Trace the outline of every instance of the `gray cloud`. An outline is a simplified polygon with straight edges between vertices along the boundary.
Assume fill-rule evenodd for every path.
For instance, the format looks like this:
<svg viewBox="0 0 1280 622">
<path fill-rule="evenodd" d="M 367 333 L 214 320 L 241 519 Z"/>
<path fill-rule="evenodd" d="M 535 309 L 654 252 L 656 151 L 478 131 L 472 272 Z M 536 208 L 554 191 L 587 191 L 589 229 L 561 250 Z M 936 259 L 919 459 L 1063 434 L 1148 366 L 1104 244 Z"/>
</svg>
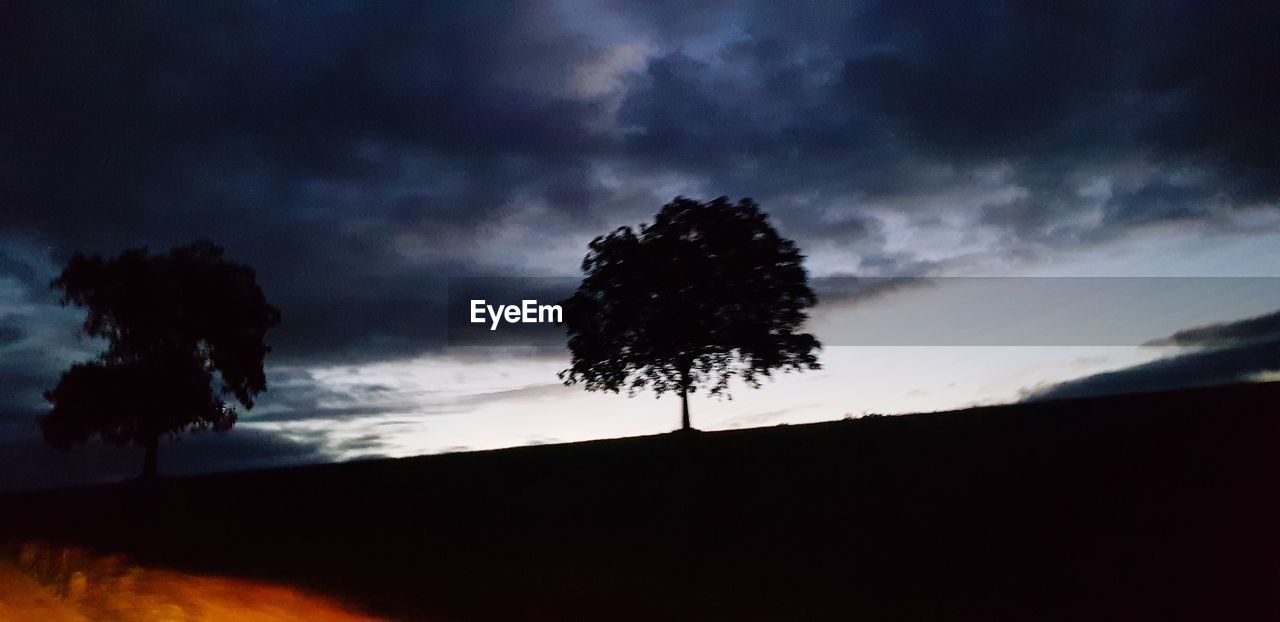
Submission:
<svg viewBox="0 0 1280 622">
<path fill-rule="evenodd" d="M 1026 399 L 1033 401 L 1123 393 L 1157 391 L 1188 387 L 1207 386 L 1245 381 L 1263 372 L 1280 371 L 1280 340 L 1231 348 L 1217 349 L 1179 355 L 1124 369 L 1061 383 L 1045 389 L 1033 391 Z"/>
<path fill-rule="evenodd" d="M 0 325 L 0 346 L 16 343 L 25 337 L 26 331 L 22 328 L 18 326 L 8 325 Z"/>
<path fill-rule="evenodd" d="M 1246 345 L 1262 341 L 1280 339 L 1280 311 L 1242 320 L 1197 327 L 1181 331 L 1162 339 L 1152 341 L 1147 345 L 1160 346 L 1215 346 Z"/>
<path fill-rule="evenodd" d="M 8 62 L 0 71 L 0 114 L 13 121 L 0 130 L 0 175 L 6 204 L 0 229 L 54 265 L 76 250 L 111 253 L 139 243 L 160 247 L 208 236 L 254 266 L 286 318 L 275 338 L 279 360 L 369 360 L 412 355 L 439 347 L 443 279 L 458 274 L 517 274 L 527 270 L 515 256 L 558 244 L 571 259 L 594 234 L 642 220 L 677 191 L 756 197 L 803 246 L 834 244 L 857 253 L 847 271 L 886 275 L 916 274 L 927 268 L 911 251 L 885 251 L 884 212 L 903 213 L 912 227 L 966 226 L 990 230 L 995 254 L 1017 258 L 1054 245 L 1104 242 L 1137 227 L 1168 221 L 1218 224 L 1224 212 L 1275 201 L 1280 97 L 1264 76 L 1275 58 L 1277 9 L 1256 5 L 1069 6 L 862 3 L 789 9 L 772 3 L 629 6 L 609 2 L 562 11 L 554 5 L 363 4 L 286 5 L 248 1 L 222 5 L 8 3 L 0 16 Z M 29 280 L 9 259 L 0 258 L 0 271 Z M 1082 225 L 1079 216 L 1095 210 L 1105 217 Z M 502 236 L 508 252 L 485 244 Z"/>
<path fill-rule="evenodd" d="M 1149 342 L 1149 346 L 1183 346 L 1194 350 L 1128 368 L 1094 375 L 1031 391 L 1026 398 L 1031 401 L 1133 392 L 1156 391 L 1248 381 L 1268 372 L 1280 372 L 1280 311 L 1254 318 L 1187 329 L 1165 338 Z"/>
</svg>

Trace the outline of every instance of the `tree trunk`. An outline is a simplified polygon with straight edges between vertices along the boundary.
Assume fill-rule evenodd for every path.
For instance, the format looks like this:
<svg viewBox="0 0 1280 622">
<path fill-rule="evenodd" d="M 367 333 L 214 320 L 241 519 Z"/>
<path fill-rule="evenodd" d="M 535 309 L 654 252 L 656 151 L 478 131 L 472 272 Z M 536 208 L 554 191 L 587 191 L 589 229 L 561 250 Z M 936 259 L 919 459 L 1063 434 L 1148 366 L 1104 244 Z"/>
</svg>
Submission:
<svg viewBox="0 0 1280 622">
<path fill-rule="evenodd" d="M 681 431 L 690 431 L 692 428 L 690 419 L 688 399 L 688 392 L 687 388 L 681 389 L 682 409 L 682 422 Z"/>
<path fill-rule="evenodd" d="M 682 363 L 680 368 L 681 376 L 681 385 L 680 394 L 682 402 L 682 422 L 681 431 L 687 432 L 692 430 L 689 412 L 688 395 L 692 380 L 691 375 L 691 363 Z"/>
<path fill-rule="evenodd" d="M 145 455 L 143 468 L 140 479 L 153 479 L 157 476 L 158 448 L 158 435 L 150 437 L 145 447 L 146 452 Z"/>
</svg>

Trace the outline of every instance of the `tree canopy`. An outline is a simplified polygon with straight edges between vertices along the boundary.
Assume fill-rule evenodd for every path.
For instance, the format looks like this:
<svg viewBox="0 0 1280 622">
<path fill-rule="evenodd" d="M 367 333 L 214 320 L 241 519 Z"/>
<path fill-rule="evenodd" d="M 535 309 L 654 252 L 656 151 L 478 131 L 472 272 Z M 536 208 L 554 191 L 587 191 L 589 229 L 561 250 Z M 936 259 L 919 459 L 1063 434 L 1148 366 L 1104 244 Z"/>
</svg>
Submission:
<svg viewBox="0 0 1280 622">
<path fill-rule="evenodd" d="M 228 430 L 236 423 L 237 409 L 222 398 L 228 395 L 245 408 L 252 408 L 256 396 L 267 389 L 263 360 L 271 348 L 264 342 L 266 331 L 280 322 L 279 311 L 267 303 L 250 267 L 223 259 L 223 249 L 206 241 L 172 249 L 167 255 L 152 255 L 145 249 L 128 250 L 113 259 L 75 255 L 51 286 L 63 293 L 63 304 L 86 309 L 83 333 L 107 340 L 107 349 L 92 361 L 74 364 L 45 396 L 53 409 L 39 421 L 45 440 L 56 447 L 66 447 L 97 435 L 114 445 L 135 445 L 147 448 L 144 476 L 155 474 L 157 440 L 193 429 Z M 213 386 L 215 371 L 218 378 L 218 391 Z"/>
<path fill-rule="evenodd" d="M 780 235 L 757 204 L 748 198 L 732 204 L 725 196 L 705 203 L 679 196 L 660 210 L 651 224 L 641 224 L 638 231 L 626 226 L 593 240 L 582 263 L 584 279 L 565 307 L 572 366 L 559 374 L 566 385 L 581 383 L 589 390 L 677 392 L 682 398 L 682 428 L 689 429 L 688 395 L 703 387 L 712 395 L 725 393 L 733 376 L 754 387 L 774 372 L 820 368 L 815 353 L 821 346 L 812 335 L 799 331 L 817 297 L 808 286 L 802 255 L 794 242 Z"/>
</svg>

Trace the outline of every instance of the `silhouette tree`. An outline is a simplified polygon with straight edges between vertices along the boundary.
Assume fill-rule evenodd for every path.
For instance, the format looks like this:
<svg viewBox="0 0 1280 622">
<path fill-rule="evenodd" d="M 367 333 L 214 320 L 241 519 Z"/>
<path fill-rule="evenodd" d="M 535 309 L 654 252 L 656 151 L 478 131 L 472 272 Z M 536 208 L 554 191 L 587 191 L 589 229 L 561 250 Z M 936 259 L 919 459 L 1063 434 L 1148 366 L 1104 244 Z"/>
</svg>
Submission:
<svg viewBox="0 0 1280 622">
<path fill-rule="evenodd" d="M 57 386 L 44 394 L 53 409 L 39 421 L 46 442 L 62 449 L 96 435 L 119 446 L 132 444 L 146 449 L 143 478 L 156 475 L 159 439 L 198 429 L 228 430 L 236 423 L 237 409 L 220 397 L 230 395 L 246 409 L 253 407 L 253 398 L 267 388 L 262 362 L 270 348 L 264 343 L 265 331 L 279 323 L 279 311 L 266 303 L 252 268 L 223 259 L 223 249 L 206 241 L 172 249 L 167 255 L 150 255 L 146 249 L 128 250 L 113 259 L 75 255 L 51 287 L 63 293 L 62 303 L 87 309 L 83 333 L 108 340 L 108 348 L 93 361 L 75 364 L 63 373 Z M 212 389 L 214 371 L 220 376 L 219 392 Z"/>
<path fill-rule="evenodd" d="M 676 392 L 682 399 L 682 430 L 692 430 L 687 396 L 703 386 L 713 395 L 725 393 L 730 379 L 738 375 L 754 389 L 775 370 L 819 369 L 815 353 L 821 346 L 811 334 L 797 332 L 817 299 L 807 284 L 802 255 L 792 240 L 781 237 L 755 202 L 746 198 L 733 205 L 725 196 L 705 203 L 679 196 L 660 210 L 652 224 L 620 228 L 591 242 L 581 267 L 585 275 L 575 294 L 566 303 L 566 320 L 572 366 L 558 374 L 567 386 L 582 382 L 588 390 Z"/>
</svg>

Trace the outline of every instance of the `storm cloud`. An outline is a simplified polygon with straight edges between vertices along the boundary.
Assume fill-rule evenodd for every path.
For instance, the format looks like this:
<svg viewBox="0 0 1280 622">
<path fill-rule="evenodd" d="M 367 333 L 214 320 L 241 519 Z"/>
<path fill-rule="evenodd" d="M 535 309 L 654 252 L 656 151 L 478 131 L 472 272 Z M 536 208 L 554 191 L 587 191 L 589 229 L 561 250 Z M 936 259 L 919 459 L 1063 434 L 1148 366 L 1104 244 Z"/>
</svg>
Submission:
<svg viewBox="0 0 1280 622">
<path fill-rule="evenodd" d="M 584 241 L 617 225 L 638 222 L 677 192 L 755 196 L 803 246 L 836 243 L 856 248 L 845 271 L 893 271 L 918 259 L 904 254 L 885 264 L 883 221 L 898 214 L 910 228 L 965 223 L 988 236 L 988 253 L 1028 252 L 1040 246 L 1104 239 L 1165 219 L 1222 225 L 1233 211 L 1275 206 L 1280 95 L 1266 75 L 1278 54 L 1276 7 L 1190 3 L 1128 7 L 1105 3 L 1049 7 L 1014 2 L 975 8 L 956 2 L 908 9 L 889 2 L 784 9 L 771 3 L 725 6 L 521 5 L 224 3 L 200 5 L 18 2 L 3 8 L 4 49 L 0 175 L 6 204 L 0 224 L 7 236 L 33 241 L 55 260 L 75 251 L 112 252 L 137 244 L 165 246 L 207 236 L 253 266 L 287 315 L 276 349 L 281 357 L 372 356 L 413 353 L 436 345 L 426 330 L 443 277 L 463 273 L 522 273 L 524 260 L 550 244 L 561 249 L 558 273 L 572 274 Z M 497 239 L 516 252 L 494 252 Z"/>
<path fill-rule="evenodd" d="M 1034 401 L 1133 392 L 1157 391 L 1249 381 L 1280 371 L 1280 312 L 1242 320 L 1186 329 L 1162 339 L 1151 341 L 1150 346 L 1177 346 L 1183 349 L 1176 354 L 1135 366 L 1076 379 L 1032 392 L 1027 399 Z"/>
</svg>

